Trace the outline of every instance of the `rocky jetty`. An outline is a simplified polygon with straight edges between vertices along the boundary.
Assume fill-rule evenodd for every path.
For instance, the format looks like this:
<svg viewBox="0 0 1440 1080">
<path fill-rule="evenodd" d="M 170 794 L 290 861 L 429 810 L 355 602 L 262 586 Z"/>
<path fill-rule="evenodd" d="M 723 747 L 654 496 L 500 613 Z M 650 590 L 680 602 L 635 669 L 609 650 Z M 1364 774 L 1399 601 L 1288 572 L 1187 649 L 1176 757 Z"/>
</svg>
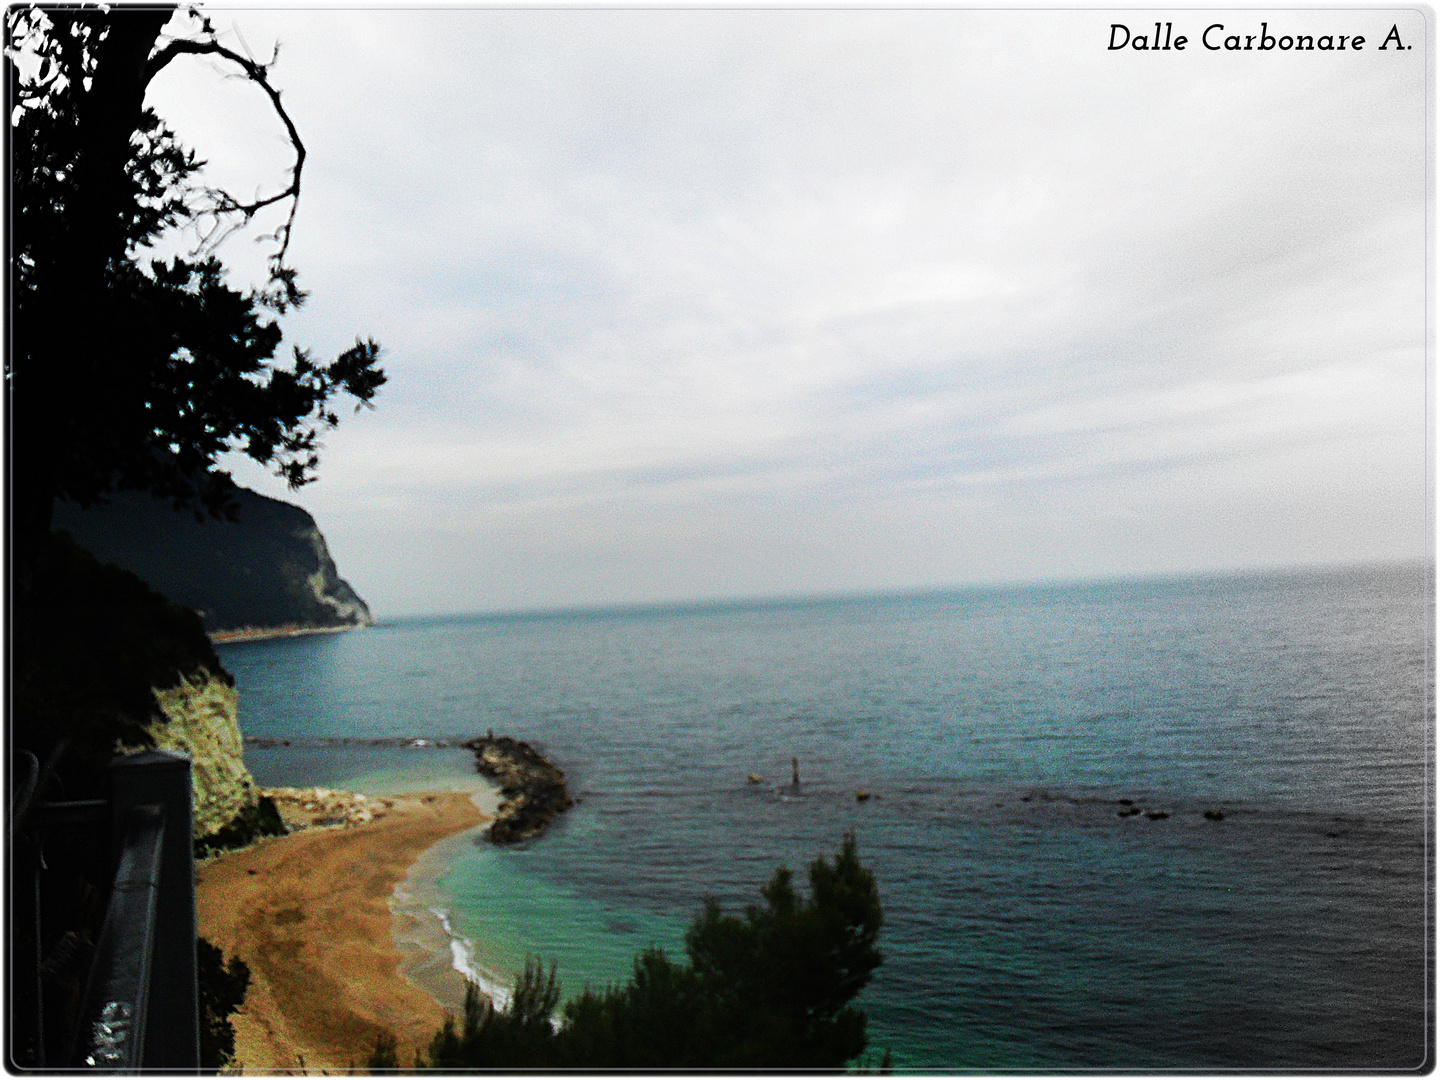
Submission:
<svg viewBox="0 0 1440 1080">
<path fill-rule="evenodd" d="M 487 834 L 492 842 L 500 845 L 516 843 L 539 835 L 550 821 L 574 803 L 568 794 L 565 774 L 529 744 L 516 739 L 490 734 L 464 743 L 475 754 L 477 772 L 499 783 L 504 799 Z"/>
</svg>

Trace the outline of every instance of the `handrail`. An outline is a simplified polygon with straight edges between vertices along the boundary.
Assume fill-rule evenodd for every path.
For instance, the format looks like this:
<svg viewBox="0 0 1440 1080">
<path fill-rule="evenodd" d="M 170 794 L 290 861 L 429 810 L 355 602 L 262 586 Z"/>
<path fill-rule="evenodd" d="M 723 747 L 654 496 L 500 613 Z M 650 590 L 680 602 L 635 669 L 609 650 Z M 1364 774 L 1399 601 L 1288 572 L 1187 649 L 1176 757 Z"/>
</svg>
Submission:
<svg viewBox="0 0 1440 1080">
<path fill-rule="evenodd" d="M 103 799 L 37 803 L 31 808 L 36 822 L 46 828 L 77 825 L 102 825 L 108 820 L 110 803 Z"/>
<path fill-rule="evenodd" d="M 124 840 L 110 901 L 96 947 L 95 959 L 87 986 L 83 1016 L 92 1018 L 83 1038 L 82 1063 L 92 1068 L 123 1073 L 138 1072 L 142 1065 L 165 829 L 165 812 L 160 805 L 148 804 L 131 807 L 126 819 Z"/>
<path fill-rule="evenodd" d="M 42 766 L 34 783 L 19 783 L 29 794 L 24 827 L 15 832 L 15 929 L 33 917 L 34 935 L 12 975 L 16 980 L 11 1036 L 16 1046 L 15 1064 L 30 1069 L 56 1066 L 76 1071 L 196 1073 L 200 1067 L 200 1013 L 198 996 L 191 762 L 187 755 L 152 749 L 115 757 L 107 767 L 107 798 L 43 802 L 48 767 Z M 109 868 L 111 888 L 94 947 L 89 946 L 87 926 L 68 925 L 56 941 L 56 928 L 45 934 L 44 844 L 58 834 L 74 828 L 89 833 L 82 845 Z M 46 1030 L 46 1003 L 54 1000 L 65 1030 Z M 80 964 L 89 964 L 82 995 L 75 1001 L 73 979 Z M 74 875 L 57 880 L 62 889 L 74 886 Z M 108 860 L 93 849 L 108 846 Z"/>
</svg>

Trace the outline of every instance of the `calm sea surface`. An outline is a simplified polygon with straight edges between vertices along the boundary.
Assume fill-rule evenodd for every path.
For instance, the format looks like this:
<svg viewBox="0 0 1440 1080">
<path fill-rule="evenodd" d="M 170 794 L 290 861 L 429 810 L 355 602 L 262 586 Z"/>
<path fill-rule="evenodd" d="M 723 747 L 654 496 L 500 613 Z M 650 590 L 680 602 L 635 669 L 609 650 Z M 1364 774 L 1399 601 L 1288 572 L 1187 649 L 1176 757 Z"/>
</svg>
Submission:
<svg viewBox="0 0 1440 1080">
<path fill-rule="evenodd" d="M 890 1048 L 900 1068 L 928 1070 L 1374 1069 L 1414 1067 L 1424 1062 L 1433 1004 L 1429 998 L 1431 736 L 1426 572 L 1418 566 L 973 591 L 898 597 L 396 622 L 360 633 L 228 646 L 221 657 L 238 679 L 244 732 L 259 736 L 470 736 L 490 729 L 538 743 L 567 771 L 580 804 L 539 842 L 503 851 L 459 836 L 431 852 L 403 899 L 435 923 L 435 943 L 491 980 L 509 978 L 530 953 L 558 961 L 565 991 L 627 977 L 630 957 L 652 942 L 674 950 L 706 894 L 732 907 L 747 903 L 780 862 L 801 869 L 853 829 L 883 894 L 885 962 L 861 997 L 874 1049 Z M 472 775 L 467 753 L 435 750 L 288 750 L 246 751 L 261 783 L 347 785 L 375 791 L 434 786 Z M 800 758 L 801 786 L 790 788 L 790 757 Z M 1126 798 L 1147 812 L 1123 817 Z"/>
</svg>

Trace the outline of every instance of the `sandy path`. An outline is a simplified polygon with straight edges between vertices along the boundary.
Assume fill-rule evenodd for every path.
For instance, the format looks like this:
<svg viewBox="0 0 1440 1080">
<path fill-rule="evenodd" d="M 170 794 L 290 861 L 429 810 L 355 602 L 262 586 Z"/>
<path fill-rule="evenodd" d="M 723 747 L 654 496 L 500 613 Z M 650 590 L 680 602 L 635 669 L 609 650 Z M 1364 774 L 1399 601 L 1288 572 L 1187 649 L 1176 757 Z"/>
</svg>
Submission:
<svg viewBox="0 0 1440 1080">
<path fill-rule="evenodd" d="M 219 857 L 198 868 L 198 931 L 229 955 L 238 955 L 248 964 L 253 978 L 245 1003 L 233 1019 L 236 1032 L 235 1065 L 244 1073 L 362 1069 L 379 1032 L 390 1031 L 398 1037 L 401 1064 L 410 1065 L 416 1048 L 424 1049 L 444 1018 L 437 1002 L 398 973 L 401 957 L 393 937 L 388 899 L 418 855 L 439 840 L 483 822 L 485 817 L 467 793 L 390 796 L 371 822 L 339 828 L 310 829 Z"/>
</svg>

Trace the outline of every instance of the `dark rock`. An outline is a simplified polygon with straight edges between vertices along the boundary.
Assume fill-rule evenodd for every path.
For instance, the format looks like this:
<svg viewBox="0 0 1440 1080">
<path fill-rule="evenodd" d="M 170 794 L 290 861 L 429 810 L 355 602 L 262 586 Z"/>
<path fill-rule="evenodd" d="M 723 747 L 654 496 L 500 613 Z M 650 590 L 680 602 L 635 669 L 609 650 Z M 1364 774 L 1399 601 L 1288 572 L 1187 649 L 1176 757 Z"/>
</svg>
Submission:
<svg viewBox="0 0 1440 1080">
<path fill-rule="evenodd" d="M 1213 821 L 1221 821 L 1225 819 L 1225 815 L 1221 810 L 1205 810 L 1203 816 L 1207 819 Z"/>
<path fill-rule="evenodd" d="M 552 819 L 575 803 L 568 794 L 565 774 L 529 744 L 509 737 L 488 735 L 463 744 L 475 754 L 477 772 L 496 781 L 500 786 L 504 799 L 487 834 L 494 844 L 516 843 L 539 835 Z"/>
<path fill-rule="evenodd" d="M 1168 812 L 1156 810 L 1148 812 L 1144 815 L 1150 820 L 1160 820 L 1168 818 L 1170 816 Z"/>
<path fill-rule="evenodd" d="M 194 841 L 194 851 L 197 858 L 218 852 L 246 846 L 261 837 L 286 835 L 288 831 L 273 799 L 268 796 L 261 796 L 254 804 L 244 807 L 231 823 L 216 832 Z"/>
</svg>

